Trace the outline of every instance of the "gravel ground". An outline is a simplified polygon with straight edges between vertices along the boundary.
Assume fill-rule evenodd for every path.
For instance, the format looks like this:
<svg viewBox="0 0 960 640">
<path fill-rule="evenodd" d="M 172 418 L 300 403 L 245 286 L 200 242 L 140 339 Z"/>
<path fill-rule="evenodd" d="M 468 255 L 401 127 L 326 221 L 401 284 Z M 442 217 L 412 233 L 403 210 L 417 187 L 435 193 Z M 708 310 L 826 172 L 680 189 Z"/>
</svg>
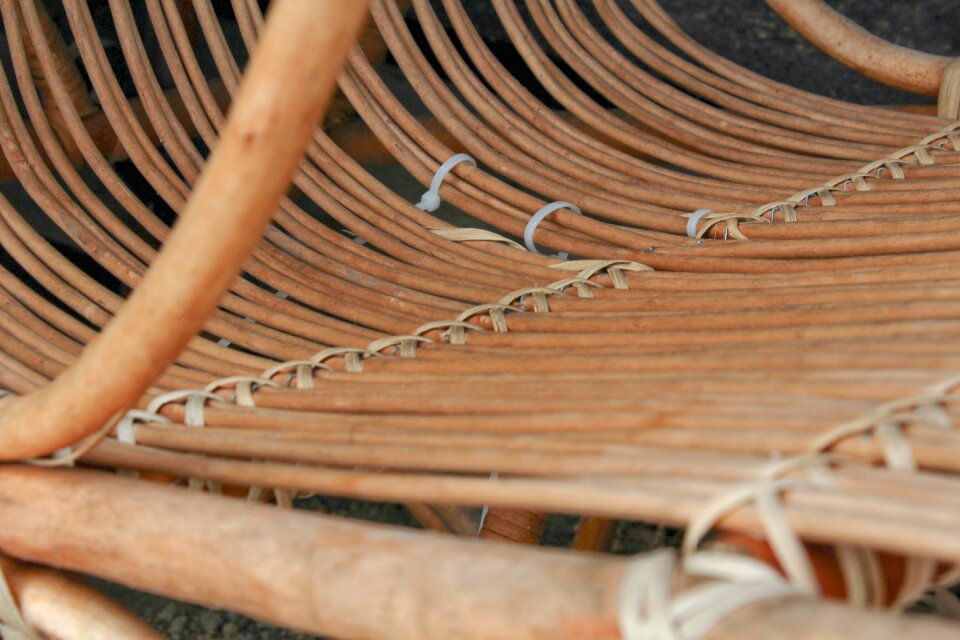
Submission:
<svg viewBox="0 0 960 640">
<path fill-rule="evenodd" d="M 663 0 L 662 4 L 676 19 L 679 24 L 702 43 L 732 60 L 763 75 L 818 94 L 864 103 L 909 103 L 918 101 L 914 95 L 887 87 L 843 66 L 817 50 L 785 23 L 762 0 L 715 2 L 680 0 Z M 960 55 L 960 4 L 952 0 L 918 0 L 907 2 L 891 2 L 884 0 L 831 0 L 829 4 L 873 33 L 893 43 L 941 55 Z"/>
<path fill-rule="evenodd" d="M 879 85 L 839 65 L 814 49 L 780 20 L 761 0 L 662 0 L 664 6 L 685 30 L 702 43 L 747 68 L 810 91 L 857 102 L 890 104 L 922 101 L 913 96 Z M 881 37 L 900 44 L 946 55 L 960 55 L 960 4 L 952 0 L 918 0 L 914 2 L 889 2 L 885 0 L 833 0 L 831 4 Z M 255 639 L 300 639 L 309 637 L 262 625 L 241 616 L 179 603 L 99 581 L 93 583 L 123 602 L 169 638 L 199 640 L 218 638 Z M 378 505 L 328 498 L 315 498 L 298 506 L 356 518 L 415 526 L 410 514 L 401 505 Z M 631 522 L 620 525 L 613 550 L 619 553 L 635 553 L 652 547 L 677 542 L 677 533 Z M 466 2 L 468 8 L 499 54 L 507 58 L 514 55 L 488 3 Z M 575 518 L 552 517 L 544 544 L 566 546 L 572 535 Z"/>
<path fill-rule="evenodd" d="M 661 4 L 682 28 L 700 43 L 733 61 L 763 75 L 818 94 L 864 103 L 901 103 L 918 101 L 915 96 L 885 86 L 866 78 L 836 62 L 810 45 L 761 0 L 661 0 Z M 960 55 L 960 4 L 952 0 L 920 0 L 897 2 L 886 0 L 828 0 L 829 4 L 873 33 L 893 43 L 941 55 Z M 465 2 L 469 15 L 491 42 L 505 43 L 507 38 L 494 12 L 486 2 Z M 642 24 L 642 18 L 621 0 L 621 4 L 636 23 Z M 579 0 L 589 16 L 591 1 Z"/>
</svg>

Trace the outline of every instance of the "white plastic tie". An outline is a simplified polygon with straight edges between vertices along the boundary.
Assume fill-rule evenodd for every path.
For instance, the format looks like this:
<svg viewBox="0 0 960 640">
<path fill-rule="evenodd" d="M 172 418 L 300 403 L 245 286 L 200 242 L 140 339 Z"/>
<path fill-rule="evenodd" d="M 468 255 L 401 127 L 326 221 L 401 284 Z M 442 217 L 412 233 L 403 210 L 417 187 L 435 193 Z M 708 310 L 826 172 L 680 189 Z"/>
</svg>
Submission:
<svg viewBox="0 0 960 640">
<path fill-rule="evenodd" d="M 118 425 L 116 432 L 118 441 L 125 444 L 133 445 L 137 445 L 132 421 L 124 420 Z"/>
<path fill-rule="evenodd" d="M 534 242 L 533 237 L 536 229 L 543 220 L 549 215 L 560 209 L 568 209 L 581 216 L 583 212 L 574 204 L 564 201 L 557 201 L 546 205 L 536 212 L 529 220 L 525 228 L 523 236 L 525 245 L 529 251 L 536 253 L 541 253 L 537 248 Z M 566 259 L 569 255 L 565 252 L 560 252 L 555 256 L 561 259 Z"/>
<path fill-rule="evenodd" d="M 723 517 L 745 506 L 754 506 L 761 521 L 766 539 L 792 585 L 810 596 L 820 596 L 820 586 L 802 542 L 792 527 L 781 500 L 781 493 L 797 489 L 823 491 L 834 487 L 830 466 L 836 462 L 836 456 L 815 453 L 776 460 L 763 466 L 751 480 L 734 486 L 710 499 L 688 523 L 681 548 L 686 557 L 694 555 L 707 532 Z M 808 478 L 787 478 L 781 477 L 796 471 L 804 471 Z"/>
<path fill-rule="evenodd" d="M 459 153 L 452 156 L 439 167 L 434 176 L 431 183 L 430 189 L 421 196 L 420 202 L 415 205 L 418 209 L 429 212 L 437 211 L 442 201 L 439 195 L 439 189 L 447 174 L 460 163 L 466 162 L 476 167 L 477 163 L 472 157 L 464 153 Z"/>
<path fill-rule="evenodd" d="M 711 209 L 702 208 L 695 211 L 688 219 L 686 227 L 686 232 L 688 237 L 696 239 L 697 237 L 697 227 L 701 219 L 707 215 L 715 212 Z"/>
<path fill-rule="evenodd" d="M 171 420 L 154 412 L 137 409 L 129 409 L 116 427 L 116 438 L 118 442 L 129 445 L 137 445 L 135 434 L 135 426 L 136 422 L 167 424 L 172 424 Z M 117 475 L 134 478 L 139 478 L 139 472 L 132 469 L 117 469 Z"/>
</svg>

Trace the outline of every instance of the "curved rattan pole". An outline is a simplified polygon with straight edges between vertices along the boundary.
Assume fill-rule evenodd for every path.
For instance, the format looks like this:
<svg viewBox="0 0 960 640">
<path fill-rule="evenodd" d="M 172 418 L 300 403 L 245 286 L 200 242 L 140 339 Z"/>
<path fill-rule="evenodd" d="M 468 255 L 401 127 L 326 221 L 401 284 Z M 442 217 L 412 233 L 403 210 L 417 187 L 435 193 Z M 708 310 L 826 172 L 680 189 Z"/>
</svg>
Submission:
<svg viewBox="0 0 960 640">
<path fill-rule="evenodd" d="M 235 276 L 279 200 L 333 90 L 340 64 L 356 35 L 365 14 L 365 3 L 317 3 L 312 0 L 285 0 L 275 4 L 272 17 L 218 146 L 190 201 L 182 221 L 139 288 L 101 336 L 90 345 L 78 363 L 50 385 L 5 407 L 0 443 L 4 460 L 51 452 L 92 432 L 112 415 L 134 401 L 194 335 Z"/>
<path fill-rule="evenodd" d="M 767 0 L 767 4 L 804 37 L 821 50 L 840 62 L 871 78 L 891 86 L 926 95 L 937 95 L 944 69 L 950 58 L 924 53 L 887 42 L 871 34 L 827 5 L 823 0 Z"/>
<path fill-rule="evenodd" d="M 875 106 L 855 105 L 835 99 L 819 96 L 769 79 L 727 60 L 700 44 L 680 29 L 656 0 L 630 0 L 630 4 L 643 16 L 646 21 L 669 40 L 676 47 L 698 63 L 726 80 L 749 90 L 752 94 L 750 98 L 752 102 L 773 101 L 773 107 L 788 100 L 794 104 L 781 107 L 786 110 L 800 108 L 803 115 L 817 120 L 828 121 L 840 117 L 851 127 L 884 128 L 885 123 L 890 127 L 911 126 L 924 121 L 937 122 L 929 116 L 910 114 L 899 114 L 896 123 L 890 123 L 889 111 Z M 616 3 L 612 0 L 595 0 L 613 8 Z"/>
<path fill-rule="evenodd" d="M 161 640 L 162 636 L 130 612 L 113 602 L 91 587 L 84 585 L 57 572 L 42 568 L 23 565 L 4 556 L 0 556 L 0 567 L 18 605 L 23 618 L 28 627 L 41 633 L 44 637 L 65 640 Z"/>
<path fill-rule="evenodd" d="M 298 512 L 275 510 L 90 472 L 9 468 L 0 473 L 0 546 L 18 555 L 100 575 L 156 592 L 237 611 L 296 629 L 337 637 L 436 639 L 441 638 L 613 639 L 619 637 L 616 614 L 619 585 L 626 563 L 617 559 L 508 545 L 495 545 L 356 523 Z M 748 606 L 719 622 L 708 636 L 716 640 L 778 637 L 832 639 L 953 638 L 953 626 L 930 618 L 898 618 L 806 599 L 790 599 Z M 183 550 L 158 562 L 142 550 L 159 546 Z"/>
</svg>

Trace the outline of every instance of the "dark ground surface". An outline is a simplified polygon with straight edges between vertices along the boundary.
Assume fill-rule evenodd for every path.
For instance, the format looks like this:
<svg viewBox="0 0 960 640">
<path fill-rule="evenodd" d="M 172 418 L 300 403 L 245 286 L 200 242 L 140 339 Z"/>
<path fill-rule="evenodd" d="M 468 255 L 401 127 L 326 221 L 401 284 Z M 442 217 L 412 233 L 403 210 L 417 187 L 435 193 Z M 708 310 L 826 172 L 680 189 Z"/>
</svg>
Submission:
<svg viewBox="0 0 960 640">
<path fill-rule="evenodd" d="M 886 87 L 862 77 L 821 54 L 788 27 L 760 0 L 662 0 L 666 9 L 686 31 L 703 44 L 742 65 L 761 74 L 816 93 L 856 102 L 887 104 L 924 101 L 916 97 Z M 960 3 L 953 0 L 925 0 L 894 2 L 879 0 L 843 0 L 830 3 L 878 35 L 896 43 L 943 55 L 960 55 Z M 247 638 L 282 639 L 308 637 L 262 625 L 239 616 L 178 603 L 103 583 L 96 584 L 117 597 L 171 639 Z M 350 517 L 412 526 L 413 520 L 404 508 L 397 505 L 374 505 L 332 498 L 313 499 L 298 506 Z M 623 523 L 618 530 L 615 552 L 632 553 L 675 540 L 675 534 L 644 525 Z M 508 58 L 513 53 L 488 2 L 464 2 L 499 53 Z M 555 516 L 551 522 L 545 543 L 564 546 L 571 538 L 575 519 Z M 419 187 L 412 184 L 410 193 L 418 193 Z"/>
<path fill-rule="evenodd" d="M 782 21 L 764 2 L 758 0 L 708 1 L 663 0 L 662 4 L 685 30 L 702 43 L 732 60 L 763 75 L 818 94 L 858 102 L 874 104 L 917 102 L 916 96 L 874 82 L 843 66 L 817 50 Z M 829 0 L 829 4 L 876 35 L 896 44 L 940 55 L 960 56 L 960 3 L 953 0 Z"/>
<path fill-rule="evenodd" d="M 876 104 L 918 102 L 916 97 L 865 78 L 821 53 L 800 36 L 761 0 L 661 0 L 661 4 L 680 26 L 700 43 L 739 64 L 763 75 L 818 94 L 856 102 Z M 940 55 L 960 56 L 960 3 L 953 0 L 828 0 L 828 4 L 873 33 L 893 43 Z M 507 42 L 507 37 L 488 2 L 472 2 L 468 0 L 464 2 L 470 16 L 491 42 Z M 643 19 L 622 0 L 620 4 L 637 24 L 643 24 Z M 590 14 L 591 0 L 580 0 L 579 4 Z M 524 0 L 516 0 L 518 5 L 524 5 Z"/>
</svg>

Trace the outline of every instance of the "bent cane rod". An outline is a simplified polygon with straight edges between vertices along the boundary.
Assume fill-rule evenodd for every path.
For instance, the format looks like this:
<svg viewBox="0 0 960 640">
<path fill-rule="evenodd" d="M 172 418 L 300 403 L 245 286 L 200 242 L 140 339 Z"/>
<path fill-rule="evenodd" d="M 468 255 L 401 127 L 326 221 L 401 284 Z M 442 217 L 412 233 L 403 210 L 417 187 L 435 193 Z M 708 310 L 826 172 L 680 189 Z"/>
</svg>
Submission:
<svg viewBox="0 0 960 640">
<path fill-rule="evenodd" d="M 183 218 L 146 278 L 111 324 L 88 346 L 80 360 L 51 384 L 4 407 L 0 434 L 4 459 L 11 460 L 50 452 L 90 434 L 112 415 L 135 401 L 196 333 L 240 268 L 287 186 L 302 153 L 334 89 L 341 62 L 355 40 L 366 11 L 365 3 L 318 3 L 311 0 L 283 0 L 275 4 L 269 23 L 220 141 L 203 176 L 198 183 Z M 305 55 L 309 50 L 323 54 Z"/>
</svg>

